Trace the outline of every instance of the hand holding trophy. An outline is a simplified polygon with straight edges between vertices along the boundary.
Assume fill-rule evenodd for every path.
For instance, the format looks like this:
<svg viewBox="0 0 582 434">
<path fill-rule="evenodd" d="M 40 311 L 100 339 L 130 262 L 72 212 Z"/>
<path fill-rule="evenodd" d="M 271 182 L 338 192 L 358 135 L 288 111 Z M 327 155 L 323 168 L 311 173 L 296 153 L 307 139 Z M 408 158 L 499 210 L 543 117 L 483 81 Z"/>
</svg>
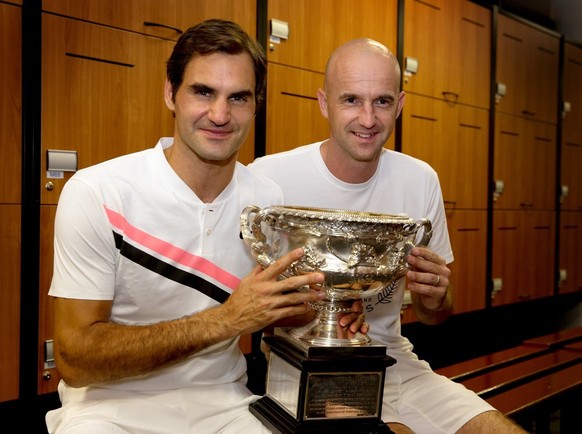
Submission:
<svg viewBox="0 0 582 434">
<path fill-rule="evenodd" d="M 323 289 L 327 295 L 322 301 L 311 306 L 316 312 L 315 319 L 304 327 L 290 328 L 276 328 L 274 337 L 265 337 L 265 342 L 270 348 L 266 395 L 251 405 L 251 411 L 272 430 L 283 433 L 309 432 L 314 429 L 338 432 L 391 432 L 381 419 L 382 396 L 386 367 L 396 362 L 386 354 L 386 347 L 373 343 L 368 336 L 360 334 L 347 338 L 341 332 L 340 320 L 342 315 L 350 311 L 353 301 L 381 291 L 404 276 L 408 269 L 406 257 L 413 246 L 426 246 L 431 239 L 432 227 L 428 219 L 413 220 L 405 214 L 378 214 L 346 210 L 285 206 L 274 206 L 261 209 L 255 206 L 247 206 L 241 214 L 241 234 L 260 265 L 266 267 L 277 258 L 298 247 L 304 248 L 304 256 L 287 268 L 281 278 L 318 271 L 324 274 Z M 414 242 L 421 227 L 423 232 L 419 243 Z"/>
</svg>

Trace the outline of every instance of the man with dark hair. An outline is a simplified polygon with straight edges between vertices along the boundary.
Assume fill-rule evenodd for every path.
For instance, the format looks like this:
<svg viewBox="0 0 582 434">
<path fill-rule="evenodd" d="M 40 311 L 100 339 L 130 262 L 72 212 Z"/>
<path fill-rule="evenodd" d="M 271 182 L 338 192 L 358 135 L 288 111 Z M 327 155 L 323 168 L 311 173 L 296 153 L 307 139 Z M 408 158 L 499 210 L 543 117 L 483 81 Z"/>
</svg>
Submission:
<svg viewBox="0 0 582 434">
<path fill-rule="evenodd" d="M 270 432 L 247 409 L 256 398 L 246 387 L 246 361 L 238 346 L 238 338 L 283 319 L 308 317 L 312 312 L 307 303 L 323 298 L 321 291 L 298 292 L 289 290 L 320 283 L 323 277 L 319 272 L 278 281 L 277 276 L 304 253 L 299 248 L 262 270 L 239 235 L 240 212 L 251 203 L 262 207 L 282 203 L 281 189 L 271 181 L 253 173 L 236 161 L 238 152 L 248 134 L 265 89 L 266 61 L 262 48 L 235 23 L 212 19 L 187 30 L 179 39 L 168 61 L 164 98 L 175 117 L 174 137 L 162 138 L 154 148 L 121 157 L 78 171 L 66 184 L 60 197 L 55 222 L 55 252 L 54 273 L 49 293 L 54 299 L 54 346 L 56 366 L 62 379 L 58 388 L 63 407 L 47 413 L 46 422 L 50 433 L 265 433 Z"/>
</svg>

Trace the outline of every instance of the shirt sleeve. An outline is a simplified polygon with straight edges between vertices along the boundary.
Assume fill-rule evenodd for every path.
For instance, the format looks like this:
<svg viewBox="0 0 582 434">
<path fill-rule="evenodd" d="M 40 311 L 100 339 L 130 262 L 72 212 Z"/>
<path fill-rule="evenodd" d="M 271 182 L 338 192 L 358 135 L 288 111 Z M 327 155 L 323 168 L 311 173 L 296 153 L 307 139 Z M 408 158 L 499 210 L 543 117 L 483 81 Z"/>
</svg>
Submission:
<svg viewBox="0 0 582 434">
<path fill-rule="evenodd" d="M 59 297 L 98 300 L 112 300 L 114 295 L 116 254 L 115 243 L 111 226 L 108 222 L 102 202 L 94 189 L 83 180 L 73 177 L 65 185 L 60 196 L 55 219 L 54 252 L 54 270 L 49 295 Z"/>
</svg>

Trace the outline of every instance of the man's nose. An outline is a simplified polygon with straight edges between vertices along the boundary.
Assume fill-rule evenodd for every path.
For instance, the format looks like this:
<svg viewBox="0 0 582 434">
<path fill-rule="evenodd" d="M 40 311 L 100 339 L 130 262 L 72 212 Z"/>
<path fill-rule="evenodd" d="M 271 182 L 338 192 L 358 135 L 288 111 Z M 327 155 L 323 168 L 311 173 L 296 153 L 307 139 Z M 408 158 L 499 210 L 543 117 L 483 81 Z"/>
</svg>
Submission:
<svg viewBox="0 0 582 434">
<path fill-rule="evenodd" d="M 208 113 L 208 118 L 216 125 L 223 125 L 229 122 L 230 118 L 230 106 L 227 100 L 219 98 L 216 98 L 210 105 Z"/>
<path fill-rule="evenodd" d="M 372 104 L 365 103 L 361 108 L 359 115 L 359 121 L 361 125 L 367 128 L 371 128 L 375 125 L 376 121 L 376 117 L 374 108 Z"/>
</svg>

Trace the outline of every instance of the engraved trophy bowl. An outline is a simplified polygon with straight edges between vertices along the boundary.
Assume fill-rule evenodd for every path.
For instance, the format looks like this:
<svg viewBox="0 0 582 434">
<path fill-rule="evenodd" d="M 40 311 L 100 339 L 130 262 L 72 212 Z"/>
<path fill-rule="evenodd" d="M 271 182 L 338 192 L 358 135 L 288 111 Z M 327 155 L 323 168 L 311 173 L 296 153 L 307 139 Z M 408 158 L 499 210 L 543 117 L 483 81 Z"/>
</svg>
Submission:
<svg viewBox="0 0 582 434">
<path fill-rule="evenodd" d="M 362 346 L 370 344 L 370 337 L 359 333 L 348 337 L 339 322 L 342 316 L 351 311 L 353 302 L 381 291 L 404 276 L 408 269 L 406 258 L 413 246 L 426 246 L 432 237 L 432 225 L 428 219 L 414 220 L 405 214 L 384 214 L 335 209 L 288 206 L 273 206 L 262 209 L 252 205 L 244 209 L 240 217 L 242 237 L 250 247 L 255 258 L 262 267 L 267 267 L 275 260 L 296 248 L 302 247 L 305 255 L 288 267 L 280 277 L 285 278 L 317 271 L 323 273 L 325 277 L 322 287 L 326 295 L 324 299 L 310 305 L 316 312 L 315 319 L 305 326 L 289 329 L 288 334 L 300 341 L 317 346 Z M 423 231 L 420 241 L 415 242 L 422 227 Z"/>
</svg>

